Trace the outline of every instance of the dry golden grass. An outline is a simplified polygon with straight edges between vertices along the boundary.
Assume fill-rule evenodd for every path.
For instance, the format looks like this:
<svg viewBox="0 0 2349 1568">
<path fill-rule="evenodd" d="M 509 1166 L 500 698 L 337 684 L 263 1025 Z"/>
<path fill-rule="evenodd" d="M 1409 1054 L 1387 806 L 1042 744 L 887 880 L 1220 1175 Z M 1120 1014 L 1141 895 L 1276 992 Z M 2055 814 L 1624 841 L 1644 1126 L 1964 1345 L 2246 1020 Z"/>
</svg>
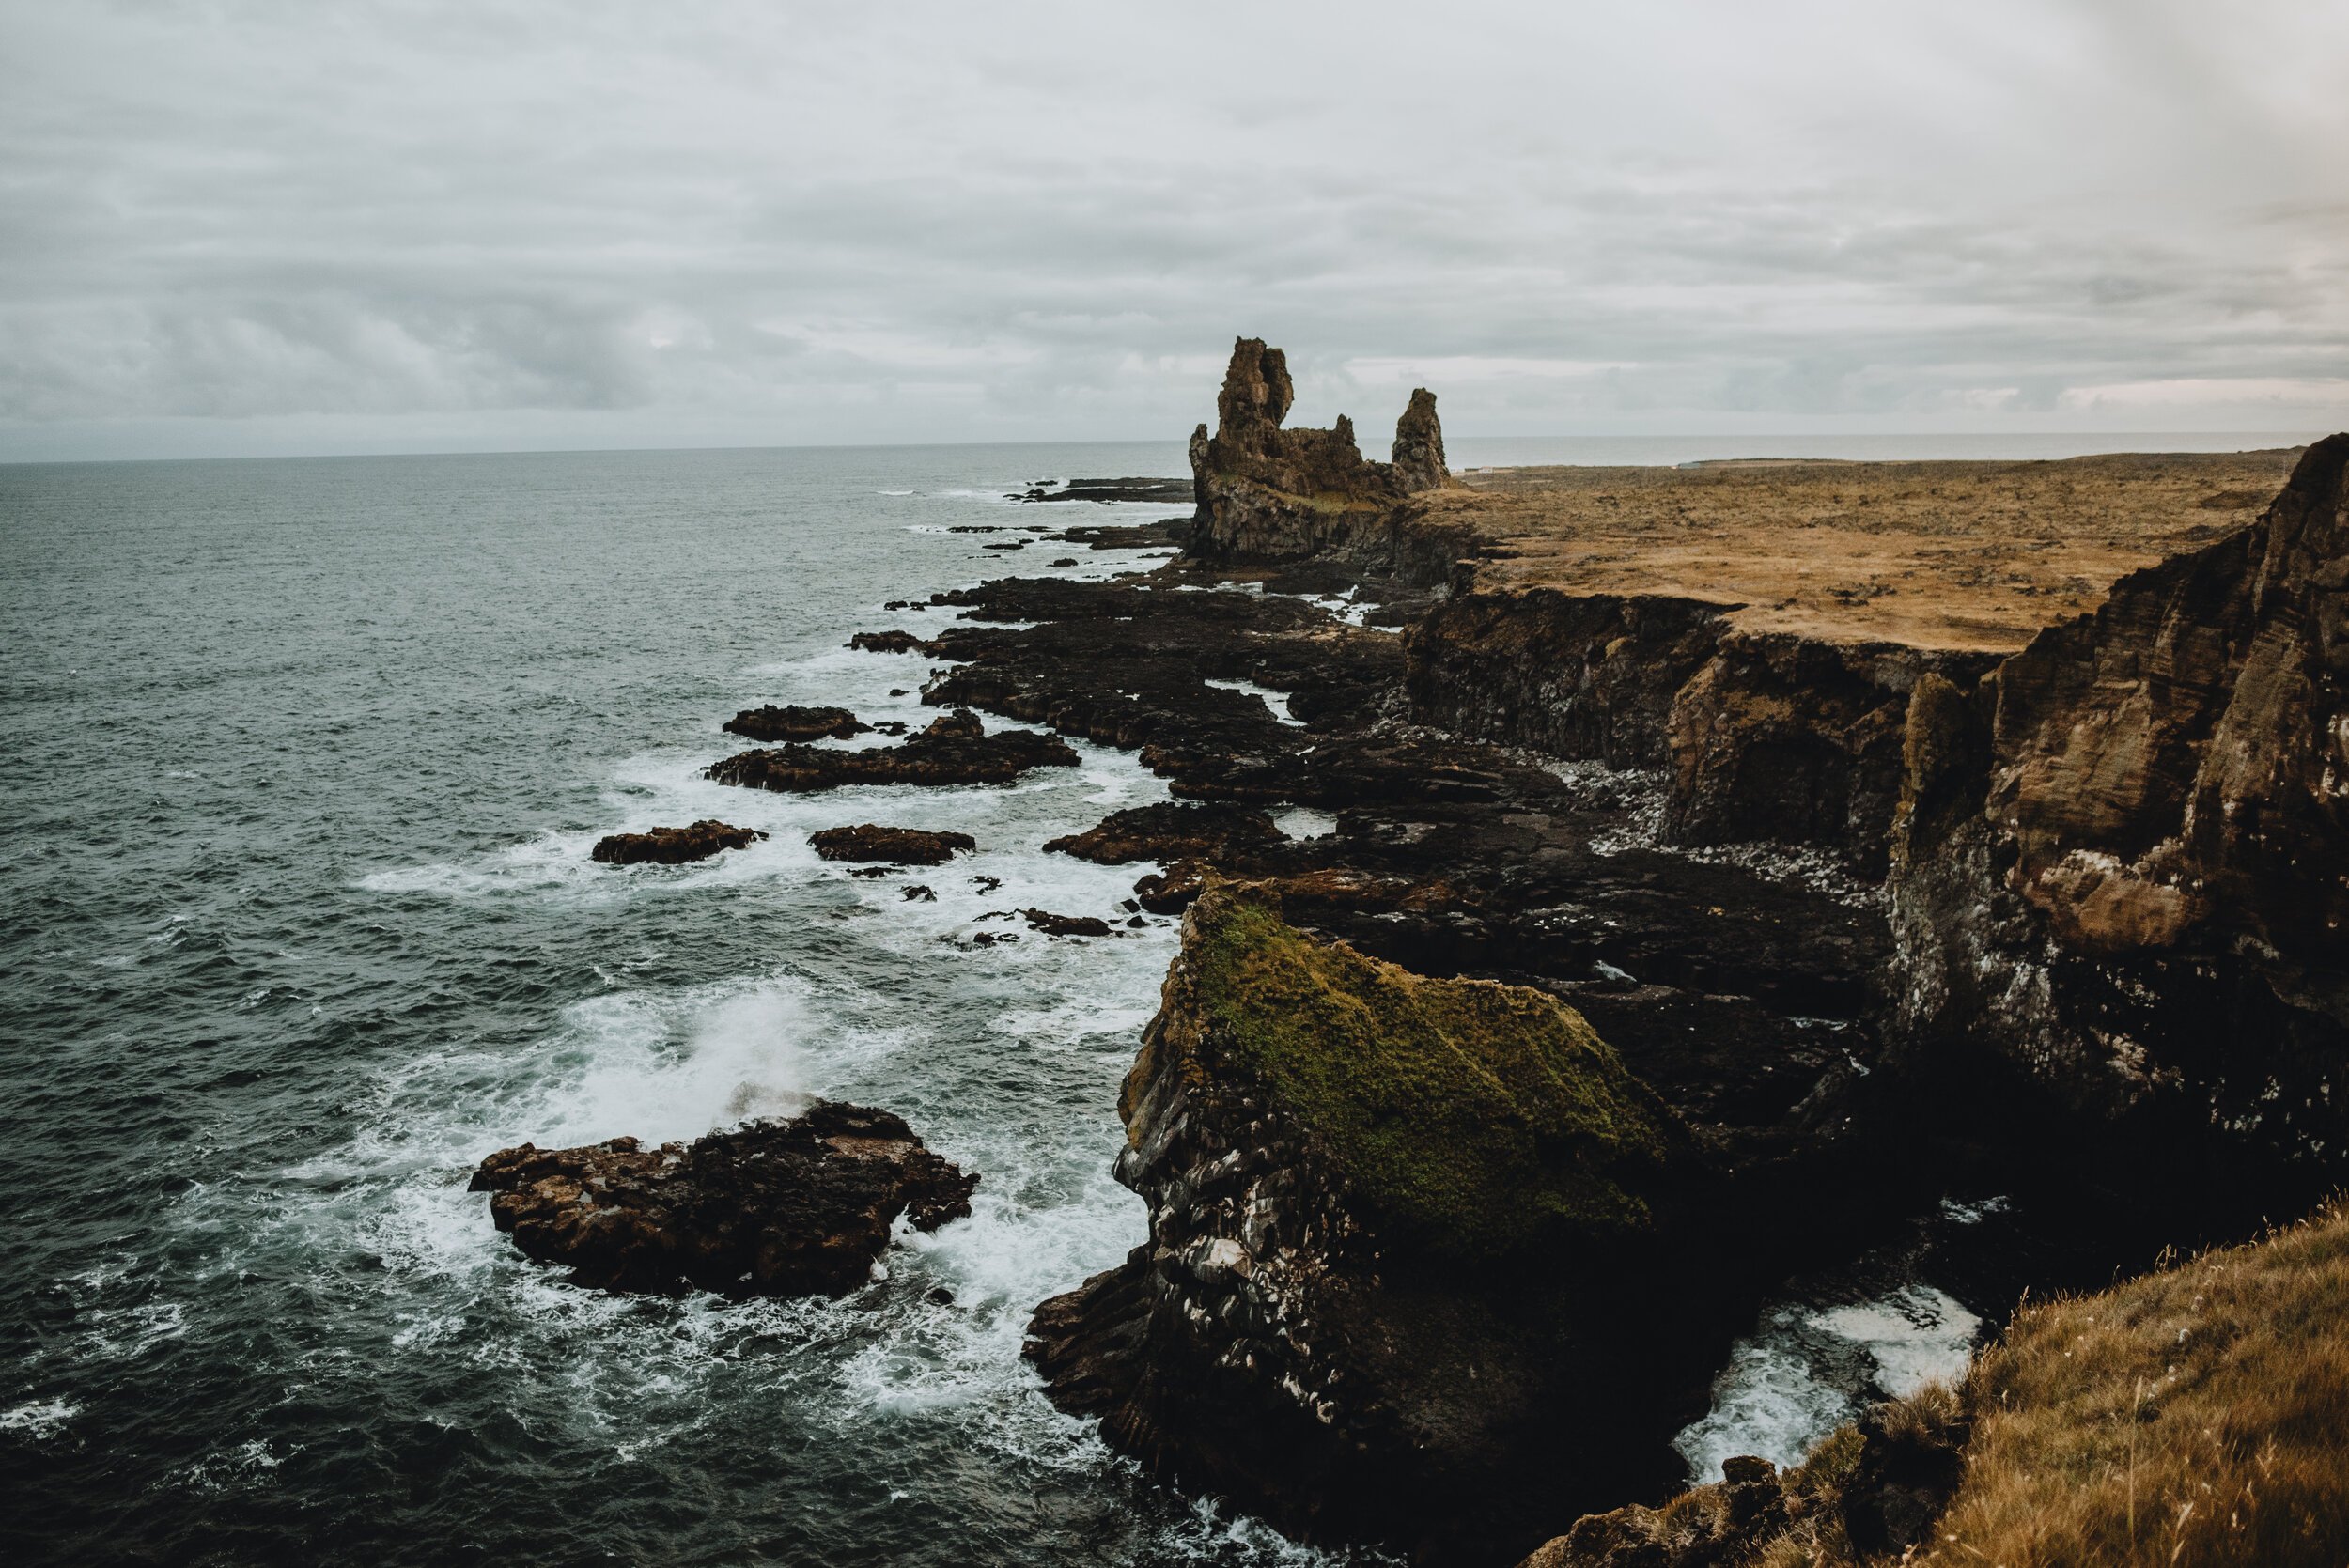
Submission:
<svg viewBox="0 0 2349 1568">
<path fill-rule="evenodd" d="M 1734 619 L 1750 629 L 1796 631 L 1832 640 L 1900 642 L 1921 646 L 2015 651 L 2046 624 L 2092 609 L 2118 576 L 2213 539 L 2258 516 L 2288 477 L 2296 450 L 2229 454 L 2129 455 L 2034 462 L 1712 464 L 1695 468 L 1533 468 L 1470 470 L 1455 487 L 1416 498 L 1433 520 L 1470 524 L 1514 554 L 1479 571 L 1485 586 L 1546 585 L 1580 593 L 1659 593 L 1747 606 Z"/>
<path fill-rule="evenodd" d="M 2025 1309 L 2000 1344 L 1981 1357 L 1968 1382 L 1968 1402 L 1976 1417 L 1964 1480 L 1924 1562 L 2035 1568 L 2091 1563 L 2171 1568 L 2338 1568 L 2349 1560 L 2349 1205 L 2339 1203 L 2258 1244 L 2219 1250 L 2099 1295 Z"/>
</svg>

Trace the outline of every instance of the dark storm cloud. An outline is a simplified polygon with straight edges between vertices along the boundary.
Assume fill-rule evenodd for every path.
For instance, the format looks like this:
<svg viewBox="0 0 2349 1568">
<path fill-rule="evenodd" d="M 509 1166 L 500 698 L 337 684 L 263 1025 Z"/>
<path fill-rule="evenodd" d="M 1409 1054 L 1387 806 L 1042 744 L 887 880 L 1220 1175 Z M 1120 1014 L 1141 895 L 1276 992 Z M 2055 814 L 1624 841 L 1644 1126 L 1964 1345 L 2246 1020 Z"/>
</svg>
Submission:
<svg viewBox="0 0 2349 1568">
<path fill-rule="evenodd" d="M 1548 8 L 823 7 L 393 3 L 8 8 L 0 29 L 0 453 L 1178 435 L 1201 411 L 1231 335 L 1259 331 L 1290 346 L 1308 418 L 1348 407 L 1373 425 L 1415 380 L 1437 385 L 1459 431 L 1695 429 L 1763 418 L 1910 427 L 2299 428 L 2349 423 L 2348 13 L 2265 0 L 2221 8 L 2145 0 L 1937 8 L 1845 4 Z"/>
</svg>

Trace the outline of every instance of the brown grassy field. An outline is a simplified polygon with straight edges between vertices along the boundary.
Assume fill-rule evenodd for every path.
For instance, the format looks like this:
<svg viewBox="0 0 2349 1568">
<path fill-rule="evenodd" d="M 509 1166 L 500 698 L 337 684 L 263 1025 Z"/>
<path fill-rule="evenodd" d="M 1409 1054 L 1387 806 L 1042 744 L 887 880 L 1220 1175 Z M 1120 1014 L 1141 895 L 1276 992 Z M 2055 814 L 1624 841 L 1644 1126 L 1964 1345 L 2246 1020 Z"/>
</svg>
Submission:
<svg viewBox="0 0 2349 1568">
<path fill-rule="evenodd" d="M 2026 1309 L 1972 1372 L 1966 1397 L 1976 1418 L 1963 1483 L 1927 1562 L 2034 1568 L 2078 1564 L 2335 1568 L 2349 1560 L 2349 1205 L 2339 1204 L 2259 1244 L 2216 1251 L 2100 1295 Z"/>
<path fill-rule="evenodd" d="M 1838 1514 L 1838 1498 L 1859 1439 L 1845 1427 L 1786 1478 L 1792 1523 L 1739 1558 L 1758 1568 L 1868 1568 L 1896 1561 L 1917 1568 L 2332 1568 L 2349 1561 L 2349 1203 L 2339 1203 L 2258 1243 L 2220 1250 L 2102 1293 L 2025 1307 L 1999 1343 L 1978 1357 L 1960 1396 L 1934 1388 L 1888 1413 L 1890 1425 L 1935 1433 L 1969 1429 L 1960 1486 L 1925 1546 L 1904 1558 L 1864 1558 L 1853 1551 Z M 1719 1487 L 1690 1492 L 1654 1517 L 1658 1541 L 1721 1537 Z"/>
<path fill-rule="evenodd" d="M 1419 496 L 1432 520 L 1470 523 L 1511 555 L 1482 569 L 1480 585 L 1547 584 L 1575 592 L 1670 594 L 1745 606 L 1737 624 L 1849 641 L 1892 641 L 1921 646 L 2014 651 L 2042 626 L 2093 608 L 2116 577 L 2208 541 L 2257 517 L 2288 477 L 2297 448 L 2226 454 L 2123 455 L 2033 462 L 1745 462 L 1678 468 L 1533 468 L 1467 470 L 1450 489 Z"/>
</svg>

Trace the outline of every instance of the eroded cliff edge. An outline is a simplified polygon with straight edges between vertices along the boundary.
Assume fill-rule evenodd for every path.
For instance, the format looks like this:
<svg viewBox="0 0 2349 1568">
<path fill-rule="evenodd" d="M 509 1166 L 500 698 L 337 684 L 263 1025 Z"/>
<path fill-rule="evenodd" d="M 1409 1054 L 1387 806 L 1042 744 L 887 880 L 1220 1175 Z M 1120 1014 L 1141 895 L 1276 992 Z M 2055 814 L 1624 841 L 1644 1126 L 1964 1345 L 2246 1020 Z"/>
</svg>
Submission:
<svg viewBox="0 0 2349 1568">
<path fill-rule="evenodd" d="M 1657 1489 L 1677 1469 L 1666 1442 L 1703 1404 L 1706 1382 L 1750 1301 L 1737 1248 L 1769 1231 L 1766 1205 L 1737 1206 L 1737 1168 L 1652 1092 L 1574 1009 L 1534 988 L 1424 977 L 1290 926 L 1263 890 L 1225 886 L 1198 898 L 1120 1102 L 1128 1138 L 1115 1174 L 1151 1204 L 1151 1236 L 1125 1264 L 1038 1310 L 1029 1348 L 1064 1408 L 1102 1418 L 1105 1436 L 1160 1476 L 1226 1497 L 1305 1540 L 1384 1540 L 1429 1560 L 1508 1561 L 1581 1509 Z"/>
<path fill-rule="evenodd" d="M 1887 891 L 1896 941 L 1890 1032 L 1901 1059 L 1939 1079 L 2004 1068 L 2048 1096 L 2132 1177 L 2166 1172 L 2165 1194 L 2183 1183 L 2214 1182 L 2232 1197 L 2304 1198 L 2349 1169 L 2349 434 L 2311 445 L 2282 491 L 2254 525 L 2122 581 L 2096 613 L 2051 628 L 1977 683 L 1922 680 L 1905 722 L 1905 775 Z"/>
</svg>

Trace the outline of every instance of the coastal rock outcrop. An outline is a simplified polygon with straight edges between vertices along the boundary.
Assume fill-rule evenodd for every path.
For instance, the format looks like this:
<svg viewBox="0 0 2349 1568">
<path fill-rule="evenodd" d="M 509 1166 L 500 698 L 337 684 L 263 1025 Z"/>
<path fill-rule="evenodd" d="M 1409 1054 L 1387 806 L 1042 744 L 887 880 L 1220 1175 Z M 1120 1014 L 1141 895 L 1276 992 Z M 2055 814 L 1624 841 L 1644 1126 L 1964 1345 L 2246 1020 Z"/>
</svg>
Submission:
<svg viewBox="0 0 2349 1568">
<path fill-rule="evenodd" d="M 1283 351 L 1256 338 L 1237 340 L 1218 403 L 1218 427 L 1198 426 L 1190 444 L 1197 510 L 1190 551 L 1206 559 L 1270 561 L 1329 554 L 1346 555 L 1416 581 L 1441 582 L 1469 536 L 1403 527 L 1400 505 L 1413 493 L 1440 487 L 1448 478 L 1433 393 L 1416 388 L 1397 427 L 1392 462 L 1368 461 L 1360 451 L 1350 419 L 1341 414 L 1331 428 L 1283 428 L 1295 396 Z"/>
<path fill-rule="evenodd" d="M 644 863 L 680 864 L 710 858 L 726 850 L 744 847 L 770 835 L 765 832 L 727 824 L 715 819 L 702 819 L 683 828 L 653 828 L 644 832 L 608 835 L 594 845 L 590 858 L 597 862 L 619 865 Z"/>
<path fill-rule="evenodd" d="M 870 730 L 849 710 L 839 706 L 767 706 L 739 712 L 721 727 L 723 731 L 759 741 L 796 741 L 825 737 L 848 739 Z"/>
<path fill-rule="evenodd" d="M 732 1296 L 843 1296 L 863 1284 L 901 1213 L 925 1232 L 968 1213 L 977 1179 L 926 1148 L 901 1118 L 886 1111 L 819 1100 L 790 1121 L 760 1121 L 695 1140 L 646 1148 L 631 1137 L 577 1148 L 543 1150 L 527 1143 L 490 1155 L 475 1172 L 470 1189 L 491 1192 L 492 1221 L 535 1261 L 570 1266 L 573 1282 L 612 1291 L 676 1293 L 692 1286 Z"/>
<path fill-rule="evenodd" d="M 1140 861 L 1174 861 L 1196 856 L 1228 861 L 1284 837 L 1268 815 L 1259 810 L 1225 804 L 1195 802 L 1158 802 L 1114 813 L 1089 831 L 1047 841 L 1042 848 L 1102 864 L 1123 864 Z"/>
<path fill-rule="evenodd" d="M 1379 1539 L 1434 1560 L 1511 1561 L 1594 1501 L 1656 1486 L 1673 1467 L 1664 1439 L 1703 1398 L 1713 1358 L 1727 1336 L 1693 1323 L 1719 1308 L 1675 1284 L 1690 1262 L 1681 1220 L 1709 1189 L 1712 1168 L 1689 1133 L 1569 1007 L 1527 988 L 1423 978 L 1296 931 L 1260 899 L 1219 889 L 1192 905 L 1161 1001 L 1120 1099 L 1129 1139 L 1116 1175 L 1151 1203 L 1152 1237 L 1121 1266 L 1039 1308 L 1028 1350 L 1065 1409 L 1102 1417 L 1104 1436 L 1155 1472 L 1226 1497 L 1306 1540 Z"/>
<path fill-rule="evenodd" d="M 810 835 L 809 842 L 822 860 L 840 862 L 879 862 L 898 864 L 938 865 L 950 862 L 956 852 L 974 850 L 977 843 L 972 835 L 952 831 L 936 831 L 867 824 L 823 830 Z"/>
<path fill-rule="evenodd" d="M 1050 936 L 1064 937 L 1106 937 L 1112 934 L 1112 928 L 1107 921 L 1098 917 L 1064 915 L 1036 908 L 1028 908 L 1019 912 L 1032 930 Z"/>
<path fill-rule="evenodd" d="M 1906 720 L 1904 781 L 1889 886 L 1896 947 L 1893 1030 L 1904 1063 L 1956 1080 L 1998 1067 L 2056 1102 L 2117 1181 L 2226 1192 L 2240 1205 L 2273 1192 L 2257 1174 L 2307 1196 L 2349 1168 L 2349 434 L 2310 445 L 2284 489 L 2255 524 L 2120 581 L 2097 612 L 2051 627 L 1974 688 L 1944 679 L 1921 683 Z"/>
<path fill-rule="evenodd" d="M 988 734 L 975 714 L 958 708 L 896 746 L 856 750 L 823 748 L 796 743 L 740 753 L 705 768 L 705 776 L 720 783 L 786 792 L 818 792 L 853 784 L 907 784 L 932 785 L 1009 783 L 1036 767 L 1075 767 L 1080 760 L 1072 748 L 1056 737 L 1016 728 Z"/>
</svg>

